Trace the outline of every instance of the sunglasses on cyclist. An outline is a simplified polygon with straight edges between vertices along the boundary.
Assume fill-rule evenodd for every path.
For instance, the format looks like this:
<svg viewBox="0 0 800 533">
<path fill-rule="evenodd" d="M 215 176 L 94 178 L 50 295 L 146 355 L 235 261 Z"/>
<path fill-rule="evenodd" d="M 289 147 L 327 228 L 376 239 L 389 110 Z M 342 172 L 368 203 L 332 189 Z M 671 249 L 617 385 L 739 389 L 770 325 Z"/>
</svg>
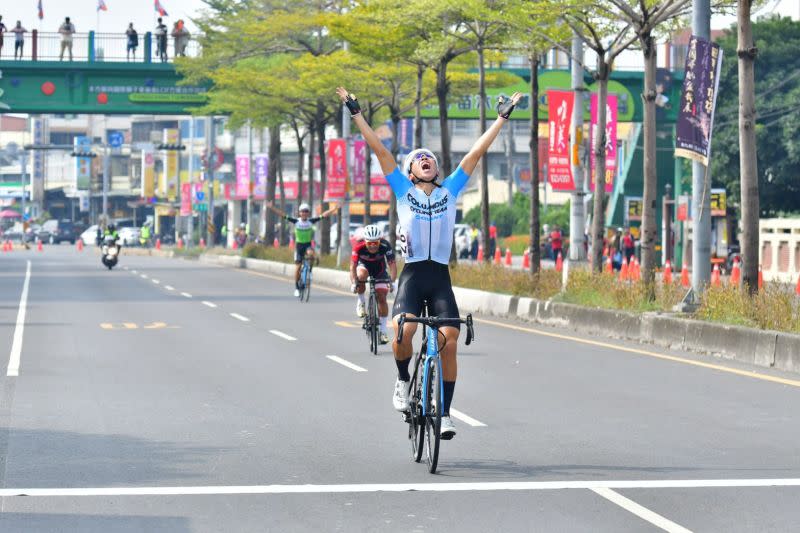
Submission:
<svg viewBox="0 0 800 533">
<path fill-rule="evenodd" d="M 380 244 L 380 241 L 378 240 L 374 240 L 376 241 L 365 241 L 365 244 L 368 246 L 376 246 Z"/>
<path fill-rule="evenodd" d="M 420 152 L 414 156 L 413 161 L 417 161 L 422 159 L 423 158 L 434 160 L 434 157 L 432 153 L 426 152 Z"/>
</svg>

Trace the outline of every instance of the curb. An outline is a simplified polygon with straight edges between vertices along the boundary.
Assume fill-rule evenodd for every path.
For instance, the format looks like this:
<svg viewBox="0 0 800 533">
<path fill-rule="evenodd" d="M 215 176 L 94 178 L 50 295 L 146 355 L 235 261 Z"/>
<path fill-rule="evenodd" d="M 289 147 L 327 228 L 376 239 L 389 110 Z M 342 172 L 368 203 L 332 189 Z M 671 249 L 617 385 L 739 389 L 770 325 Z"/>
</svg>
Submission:
<svg viewBox="0 0 800 533">
<path fill-rule="evenodd" d="M 592 335 L 640 342 L 667 348 L 703 354 L 753 365 L 796 373 L 800 373 L 800 335 L 794 334 L 700 321 L 662 313 L 634 313 L 625 311 L 586 307 L 567 303 L 540 300 L 453 286 L 460 310 L 498 317 L 508 317 L 556 327 L 564 327 Z M 202 254 L 198 257 L 202 263 L 249 269 L 286 277 L 293 276 L 294 265 L 272 261 L 230 256 Z M 348 272 L 316 267 L 313 274 L 316 282 L 346 290 L 350 288 Z"/>
</svg>

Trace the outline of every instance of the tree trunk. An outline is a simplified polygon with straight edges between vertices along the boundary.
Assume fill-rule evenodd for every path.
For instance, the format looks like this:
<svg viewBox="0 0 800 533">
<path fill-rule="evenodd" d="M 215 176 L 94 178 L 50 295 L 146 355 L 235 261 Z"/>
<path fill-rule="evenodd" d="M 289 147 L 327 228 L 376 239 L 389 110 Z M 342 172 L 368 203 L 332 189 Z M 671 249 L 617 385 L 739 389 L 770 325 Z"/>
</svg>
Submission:
<svg viewBox="0 0 800 533">
<path fill-rule="evenodd" d="M 293 128 L 295 133 L 298 150 L 298 170 L 297 174 L 298 192 L 298 206 L 302 201 L 302 191 L 303 177 L 305 154 L 305 149 L 303 145 L 304 140 L 299 131 L 297 124 L 293 122 Z"/>
<path fill-rule="evenodd" d="M 531 53 L 530 60 L 531 110 L 529 152 L 529 162 L 531 171 L 530 212 L 530 273 L 537 274 L 540 270 L 540 223 L 539 200 L 539 157 L 538 144 L 539 122 L 538 109 L 539 91 L 538 80 L 539 56 Z"/>
<path fill-rule="evenodd" d="M 307 126 L 309 139 L 308 154 L 308 165 L 309 173 L 307 181 L 308 181 L 308 203 L 313 213 L 314 201 L 314 191 L 315 171 L 314 166 L 315 144 L 316 139 L 315 132 L 315 125 L 312 120 Z M 304 196 L 301 188 L 298 194 L 298 207 Z"/>
<path fill-rule="evenodd" d="M 752 0 L 739 0 L 737 13 L 738 43 L 739 127 L 742 218 L 743 235 L 742 242 L 742 281 L 752 295 L 758 290 L 759 228 L 759 199 L 755 126 L 756 113 L 755 98 L 754 66 L 756 51 L 753 41 L 751 22 L 751 8 Z"/>
<path fill-rule="evenodd" d="M 483 239 L 484 261 L 489 263 L 492 259 L 488 251 L 490 250 L 489 235 L 490 213 L 488 183 L 488 168 L 486 155 L 481 158 L 480 165 L 481 220 L 481 227 L 483 234 Z M 485 76 L 484 51 L 480 45 L 477 49 L 478 56 L 479 78 L 479 120 L 480 136 L 486 131 L 486 99 Z"/>
<path fill-rule="evenodd" d="M 591 266 L 593 271 L 598 273 L 602 272 L 603 264 L 602 260 L 604 239 L 605 221 L 605 178 L 606 138 L 605 134 L 607 121 L 606 112 L 608 88 L 608 80 L 610 68 L 604 57 L 600 57 L 598 72 L 598 119 L 596 127 L 596 137 L 593 149 L 595 154 L 594 196 L 592 230 Z"/>
<path fill-rule="evenodd" d="M 324 201 L 326 190 L 326 171 L 325 140 L 325 130 L 326 124 L 323 117 L 324 110 L 322 104 L 318 103 L 317 124 L 317 147 L 320 159 L 320 195 L 321 211 L 327 210 L 329 206 L 328 202 Z M 330 255 L 330 219 L 326 217 L 320 221 L 321 233 L 319 245 L 321 255 Z M 347 231 L 346 227 L 343 231 Z"/>
<path fill-rule="evenodd" d="M 643 51 L 645 68 L 644 79 L 644 91 L 642 96 L 644 107 L 643 125 L 644 161 L 643 217 L 642 222 L 641 246 L 642 266 L 642 280 L 646 287 L 647 298 L 651 301 L 655 299 L 656 240 L 657 236 L 656 205 L 658 194 L 658 184 L 656 166 L 656 112 L 655 107 L 656 87 L 657 50 L 655 41 L 651 34 L 647 32 L 639 37 Z M 666 212 L 661 215 L 666 217 Z"/>
<path fill-rule="evenodd" d="M 286 205 L 285 188 L 282 164 L 282 159 L 279 155 L 278 162 L 278 182 L 280 210 L 284 212 L 286 211 Z M 280 225 L 280 234 L 279 239 L 282 246 L 288 244 L 288 237 L 287 226 L 282 221 Z"/>
<path fill-rule="evenodd" d="M 417 65 L 417 72 L 415 96 L 415 101 L 414 136 L 413 143 L 414 149 L 422 148 L 422 136 L 421 101 L 423 83 L 424 69 L 424 65 Z"/>
<path fill-rule="evenodd" d="M 440 176 L 447 177 L 451 172 L 450 138 L 448 120 L 448 109 L 447 98 L 449 90 L 449 85 L 447 79 L 447 74 L 448 60 L 442 59 L 439 63 L 436 70 L 437 77 L 436 90 L 439 111 L 440 133 L 441 145 Z"/>
<path fill-rule="evenodd" d="M 268 173 L 266 189 L 266 198 L 274 200 L 275 196 L 279 161 L 280 155 L 280 126 L 271 126 L 269 130 L 268 167 Z M 275 237 L 275 214 L 269 209 L 265 218 L 265 240 L 266 244 L 272 244 Z"/>
</svg>

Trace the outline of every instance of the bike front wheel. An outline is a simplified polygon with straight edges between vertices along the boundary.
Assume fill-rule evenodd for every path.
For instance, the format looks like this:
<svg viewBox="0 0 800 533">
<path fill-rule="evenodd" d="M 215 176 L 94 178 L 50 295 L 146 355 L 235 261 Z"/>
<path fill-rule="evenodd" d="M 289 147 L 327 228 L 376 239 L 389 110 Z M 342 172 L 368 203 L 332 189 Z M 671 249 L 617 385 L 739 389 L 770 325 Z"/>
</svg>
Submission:
<svg viewBox="0 0 800 533">
<path fill-rule="evenodd" d="M 369 300 L 368 315 L 369 325 L 370 349 L 373 354 L 377 356 L 379 341 L 379 322 L 377 304 L 374 294 L 371 294 Z"/>
<path fill-rule="evenodd" d="M 425 434 L 426 448 L 428 467 L 430 473 L 435 473 L 437 468 L 440 443 L 440 436 L 442 409 L 441 364 L 439 358 L 435 357 L 428 361 L 428 377 L 426 386 L 427 390 L 428 404 L 428 411 L 425 421 L 426 429 Z"/>
<path fill-rule="evenodd" d="M 416 370 L 414 371 L 410 385 L 409 412 L 409 439 L 411 444 L 412 454 L 412 458 L 416 463 L 420 462 L 423 454 L 425 437 L 425 418 L 422 411 L 422 370 L 424 358 L 424 353 L 417 361 Z"/>
<path fill-rule="evenodd" d="M 312 283 L 312 270 L 310 266 L 306 269 L 305 284 L 305 301 L 308 302 L 310 295 Z"/>
</svg>

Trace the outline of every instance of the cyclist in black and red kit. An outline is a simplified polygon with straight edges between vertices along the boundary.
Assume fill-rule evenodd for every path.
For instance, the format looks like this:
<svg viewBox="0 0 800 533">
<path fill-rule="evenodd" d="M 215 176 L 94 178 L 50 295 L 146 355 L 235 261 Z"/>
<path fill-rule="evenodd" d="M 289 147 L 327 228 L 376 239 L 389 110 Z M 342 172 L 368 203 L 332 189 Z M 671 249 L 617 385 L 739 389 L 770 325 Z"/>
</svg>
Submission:
<svg viewBox="0 0 800 533">
<path fill-rule="evenodd" d="M 364 241 L 356 245 L 353 250 L 350 273 L 351 285 L 351 290 L 358 294 L 356 312 L 359 317 L 365 317 L 365 282 L 370 275 L 376 282 L 376 295 L 378 303 L 378 312 L 380 319 L 380 344 L 385 344 L 389 343 L 387 326 L 388 314 L 387 291 L 394 290 L 397 276 L 397 270 L 394 253 L 389 242 L 382 238 L 379 228 L 374 225 L 367 225 L 363 231 Z"/>
</svg>

